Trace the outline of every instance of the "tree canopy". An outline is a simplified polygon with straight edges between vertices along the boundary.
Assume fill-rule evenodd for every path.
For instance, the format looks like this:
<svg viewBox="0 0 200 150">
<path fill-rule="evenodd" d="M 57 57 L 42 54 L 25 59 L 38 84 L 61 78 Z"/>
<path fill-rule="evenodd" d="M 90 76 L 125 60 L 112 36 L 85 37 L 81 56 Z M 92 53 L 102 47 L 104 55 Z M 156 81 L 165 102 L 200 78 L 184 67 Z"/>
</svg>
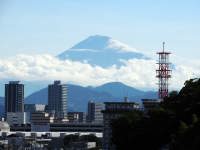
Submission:
<svg viewBox="0 0 200 150">
<path fill-rule="evenodd" d="M 146 114 L 142 113 L 144 112 L 135 111 L 131 113 L 122 115 L 119 119 L 113 121 L 112 124 L 112 140 L 113 142 L 119 150 L 126 149 L 134 148 L 136 150 L 158 150 L 162 149 L 177 150 L 200 150 L 200 87 L 200 79 L 192 79 L 185 82 L 184 87 L 178 92 L 174 91 L 169 94 L 169 97 L 166 97 L 163 102 L 161 102 L 159 107 L 151 110 Z"/>
</svg>

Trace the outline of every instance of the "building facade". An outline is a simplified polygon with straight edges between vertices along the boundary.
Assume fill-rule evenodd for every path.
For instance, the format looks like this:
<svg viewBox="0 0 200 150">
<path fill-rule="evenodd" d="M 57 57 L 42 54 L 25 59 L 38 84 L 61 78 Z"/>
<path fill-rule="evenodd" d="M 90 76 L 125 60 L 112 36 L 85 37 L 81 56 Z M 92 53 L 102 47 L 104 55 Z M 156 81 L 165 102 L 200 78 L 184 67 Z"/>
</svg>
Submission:
<svg viewBox="0 0 200 150">
<path fill-rule="evenodd" d="M 19 125 L 30 123 L 30 119 L 29 114 L 28 114 L 24 112 L 7 112 L 7 121 L 10 126 Z"/>
<path fill-rule="evenodd" d="M 86 120 L 86 114 L 83 112 L 68 112 L 67 119 L 68 117 L 69 122 L 85 122 Z"/>
<path fill-rule="evenodd" d="M 53 113 L 57 119 L 62 119 L 67 117 L 67 85 L 65 84 L 61 84 L 61 81 L 54 81 L 54 84 L 49 85 L 48 88 L 48 109 L 49 113 Z"/>
<path fill-rule="evenodd" d="M 89 101 L 88 104 L 87 118 L 87 122 L 92 122 L 103 123 L 103 115 L 102 111 L 103 111 L 105 106 L 104 103 Z"/>
<path fill-rule="evenodd" d="M 10 81 L 9 84 L 5 84 L 5 117 L 7 113 L 8 112 L 24 112 L 24 85 L 19 83 L 21 82 L 19 81 Z"/>
<path fill-rule="evenodd" d="M 42 112 L 32 112 L 31 115 L 31 131 L 36 131 L 40 132 L 49 131 L 50 129 L 50 123 L 53 123 L 54 121 L 54 117 L 49 114 L 50 113 Z"/>
<path fill-rule="evenodd" d="M 30 118 L 28 123 L 31 123 L 31 117 L 32 115 L 31 114 L 35 112 L 45 112 L 45 106 L 47 105 L 41 104 L 25 104 L 24 106 L 24 110 L 29 118 Z"/>
<path fill-rule="evenodd" d="M 111 140 L 112 136 L 112 131 L 111 124 L 112 120 L 116 119 L 120 117 L 121 117 L 124 112 L 130 112 L 139 109 L 139 104 L 133 102 L 129 102 L 127 101 L 125 102 L 105 102 L 105 110 L 103 112 L 104 121 L 103 138 L 103 149 L 106 150 L 115 150 L 115 146 L 112 142 Z"/>
<path fill-rule="evenodd" d="M 30 113 L 39 111 L 42 112 L 40 111 L 44 112 L 45 110 L 45 106 L 47 105 L 41 104 L 25 104 L 24 107 L 24 111 L 26 112 L 30 112 Z"/>
<path fill-rule="evenodd" d="M 148 111 L 156 108 L 159 107 L 160 103 L 160 100 L 154 99 L 142 99 L 143 109 L 146 114 Z"/>
</svg>

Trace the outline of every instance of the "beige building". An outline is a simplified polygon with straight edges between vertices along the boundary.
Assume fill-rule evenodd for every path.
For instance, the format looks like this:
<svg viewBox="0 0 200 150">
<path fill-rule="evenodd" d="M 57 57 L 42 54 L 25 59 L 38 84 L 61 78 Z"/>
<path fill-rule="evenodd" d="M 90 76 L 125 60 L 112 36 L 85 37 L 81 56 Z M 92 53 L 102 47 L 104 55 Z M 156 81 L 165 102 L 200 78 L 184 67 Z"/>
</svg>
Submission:
<svg viewBox="0 0 200 150">
<path fill-rule="evenodd" d="M 10 127 L 8 123 L 4 121 L 0 121 L 0 132 L 10 132 Z"/>
</svg>

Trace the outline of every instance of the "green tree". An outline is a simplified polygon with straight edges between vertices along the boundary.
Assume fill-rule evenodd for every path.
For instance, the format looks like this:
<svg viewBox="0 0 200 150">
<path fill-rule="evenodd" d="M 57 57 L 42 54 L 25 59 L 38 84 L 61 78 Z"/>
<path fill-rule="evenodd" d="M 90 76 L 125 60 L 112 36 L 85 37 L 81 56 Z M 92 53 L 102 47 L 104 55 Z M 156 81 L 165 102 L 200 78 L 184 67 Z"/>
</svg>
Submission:
<svg viewBox="0 0 200 150">
<path fill-rule="evenodd" d="M 197 123 L 199 120 L 196 114 L 193 114 L 192 117 L 192 123 L 193 125 Z"/>
<path fill-rule="evenodd" d="M 178 133 L 180 134 L 184 134 L 187 130 L 189 128 L 187 124 L 185 122 L 181 121 L 180 124 L 179 128 L 178 129 Z"/>
<path fill-rule="evenodd" d="M 79 140 L 81 141 L 90 142 L 96 142 L 97 149 L 98 147 L 99 149 L 102 148 L 102 143 L 101 139 L 92 134 L 88 134 L 90 135 L 84 135 L 80 136 Z"/>
<path fill-rule="evenodd" d="M 119 150 L 124 149 L 128 149 L 133 148 L 136 150 L 141 150 L 145 149 L 152 150 L 162 149 L 163 147 L 168 146 L 170 150 L 200 150 L 200 122 L 198 118 L 200 117 L 200 79 L 192 79 L 185 82 L 184 86 L 179 93 L 173 90 L 165 99 L 160 105 L 160 107 L 154 109 L 149 111 L 148 114 L 144 114 L 136 112 L 132 112 L 131 114 L 125 114 L 120 118 L 113 121 L 112 126 L 113 133 L 112 131 L 113 142 Z"/>
<path fill-rule="evenodd" d="M 68 146 L 71 142 L 74 142 L 79 140 L 79 135 L 71 134 L 70 135 L 66 135 L 63 140 L 64 146 Z"/>
</svg>

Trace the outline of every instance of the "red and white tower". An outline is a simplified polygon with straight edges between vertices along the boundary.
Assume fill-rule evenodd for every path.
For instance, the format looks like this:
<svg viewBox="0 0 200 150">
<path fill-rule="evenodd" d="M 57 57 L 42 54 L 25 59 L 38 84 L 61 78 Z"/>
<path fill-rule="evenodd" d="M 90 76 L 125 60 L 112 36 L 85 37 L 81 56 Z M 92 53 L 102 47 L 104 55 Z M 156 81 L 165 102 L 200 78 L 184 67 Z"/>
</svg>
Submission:
<svg viewBox="0 0 200 150">
<path fill-rule="evenodd" d="M 168 96 L 168 87 L 169 83 L 168 82 L 169 78 L 171 78 L 171 72 L 170 68 L 169 55 L 171 54 L 170 52 L 166 52 L 165 49 L 165 42 L 163 42 L 163 48 L 162 52 L 157 52 L 157 53 L 159 56 L 159 60 L 157 64 L 159 65 L 159 67 L 156 71 L 156 77 L 157 77 L 159 81 L 158 82 L 158 87 L 159 87 L 158 91 L 158 95 L 159 99 L 163 99 L 164 97 Z"/>
</svg>

